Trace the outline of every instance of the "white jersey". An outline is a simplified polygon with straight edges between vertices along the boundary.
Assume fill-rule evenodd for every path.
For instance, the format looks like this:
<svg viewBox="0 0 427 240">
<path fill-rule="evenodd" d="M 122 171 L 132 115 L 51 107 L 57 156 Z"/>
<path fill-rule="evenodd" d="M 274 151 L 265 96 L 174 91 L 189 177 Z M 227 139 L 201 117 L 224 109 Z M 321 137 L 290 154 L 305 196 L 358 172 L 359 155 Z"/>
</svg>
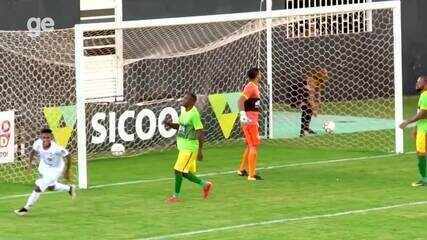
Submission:
<svg viewBox="0 0 427 240">
<path fill-rule="evenodd" d="M 51 170 L 62 171 L 64 167 L 64 162 L 63 158 L 69 154 L 69 152 L 61 146 L 57 144 L 53 141 L 51 142 L 51 146 L 47 149 L 43 149 L 43 143 L 41 139 L 37 139 L 33 144 L 33 148 L 37 153 L 40 160 L 39 167 L 39 172 L 42 173 L 46 171 Z"/>
</svg>

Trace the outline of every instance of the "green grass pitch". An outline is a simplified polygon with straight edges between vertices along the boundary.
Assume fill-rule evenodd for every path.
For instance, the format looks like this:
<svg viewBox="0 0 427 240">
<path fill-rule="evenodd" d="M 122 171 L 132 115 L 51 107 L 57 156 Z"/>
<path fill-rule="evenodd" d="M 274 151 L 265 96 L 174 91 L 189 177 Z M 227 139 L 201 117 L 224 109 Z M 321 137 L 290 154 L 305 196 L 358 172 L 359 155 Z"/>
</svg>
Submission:
<svg viewBox="0 0 427 240">
<path fill-rule="evenodd" d="M 0 240 L 35 239 L 161 239 L 269 239 L 273 240 L 292 239 L 427 239 L 425 223 L 427 216 L 427 188 L 411 188 L 410 183 L 418 178 L 415 155 L 410 153 L 398 156 L 384 153 L 320 150 L 296 149 L 289 148 L 285 145 L 265 144 L 262 148 L 259 161 L 260 173 L 266 181 L 248 182 L 231 172 L 238 164 L 243 145 L 235 145 L 205 149 L 205 161 L 199 163 L 199 174 L 215 183 L 211 199 L 202 200 L 201 189 L 187 181 L 183 182 L 182 195 L 184 202 L 174 205 L 165 204 L 165 200 L 173 190 L 172 167 L 176 157 L 176 151 L 145 154 L 141 156 L 122 159 L 107 159 L 90 162 L 89 167 L 91 189 L 78 192 L 78 198 L 71 201 L 66 193 L 43 194 L 30 214 L 24 217 L 14 216 L 13 210 L 22 206 L 27 198 L 19 195 L 30 193 L 32 186 L 19 184 L 0 184 Z M 405 115 L 414 113 L 416 98 L 408 98 L 406 102 Z M 407 131 L 405 136 L 406 150 L 413 151 L 414 145 Z M 122 185 L 110 185 L 126 182 Z"/>
</svg>

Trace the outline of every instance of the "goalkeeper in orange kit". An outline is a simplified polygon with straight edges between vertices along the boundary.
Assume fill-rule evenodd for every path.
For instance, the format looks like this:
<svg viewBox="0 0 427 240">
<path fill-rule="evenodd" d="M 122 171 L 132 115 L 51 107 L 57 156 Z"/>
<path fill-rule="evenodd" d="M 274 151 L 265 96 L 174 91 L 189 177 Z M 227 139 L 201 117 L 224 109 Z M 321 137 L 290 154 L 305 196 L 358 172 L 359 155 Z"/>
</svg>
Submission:
<svg viewBox="0 0 427 240">
<path fill-rule="evenodd" d="M 247 145 L 242 157 L 240 166 L 237 172 L 239 176 L 247 176 L 248 181 L 263 180 L 260 176 L 256 174 L 256 169 L 258 154 L 258 146 L 260 145 L 259 128 L 259 123 L 258 123 L 260 111 L 260 98 L 259 83 L 261 79 L 261 74 L 259 68 L 253 68 L 249 70 L 247 74 L 249 81 L 245 86 L 242 95 L 239 100 L 238 103 L 240 111 L 240 120 Z"/>
</svg>

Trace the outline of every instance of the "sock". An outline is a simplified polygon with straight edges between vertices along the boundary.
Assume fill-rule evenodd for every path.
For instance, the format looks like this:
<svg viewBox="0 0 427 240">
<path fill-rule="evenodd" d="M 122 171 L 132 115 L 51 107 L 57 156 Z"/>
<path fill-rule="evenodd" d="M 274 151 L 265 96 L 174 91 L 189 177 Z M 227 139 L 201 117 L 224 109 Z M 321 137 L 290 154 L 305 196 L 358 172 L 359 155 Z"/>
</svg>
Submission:
<svg viewBox="0 0 427 240">
<path fill-rule="evenodd" d="M 70 191 L 70 187 L 71 186 L 67 185 L 60 183 L 56 183 L 54 186 L 55 191 Z"/>
<path fill-rule="evenodd" d="M 181 172 L 175 171 L 175 191 L 174 195 L 177 197 L 179 196 L 181 188 L 183 177 Z"/>
<path fill-rule="evenodd" d="M 190 173 L 184 173 L 184 175 L 182 175 L 190 181 L 194 183 L 198 184 L 198 185 L 203 187 L 205 183 L 205 182 L 193 174 L 194 173 L 188 172 Z"/>
<path fill-rule="evenodd" d="M 427 176 L 426 172 L 427 172 L 426 170 L 427 164 L 426 156 L 417 156 L 418 160 L 418 166 L 419 172 L 423 180 L 427 182 Z"/>
<path fill-rule="evenodd" d="M 249 176 L 252 177 L 256 175 L 256 171 L 257 157 L 257 149 L 255 147 L 251 147 L 249 150 L 248 157 L 248 162 Z"/>
<path fill-rule="evenodd" d="M 242 156 L 241 162 L 240 164 L 239 171 L 242 171 L 247 169 L 248 155 L 249 149 L 247 146 Z"/>
<path fill-rule="evenodd" d="M 36 203 L 40 196 L 40 193 L 33 191 L 29 197 L 25 206 L 23 207 L 26 208 L 27 210 L 29 209 Z"/>
</svg>

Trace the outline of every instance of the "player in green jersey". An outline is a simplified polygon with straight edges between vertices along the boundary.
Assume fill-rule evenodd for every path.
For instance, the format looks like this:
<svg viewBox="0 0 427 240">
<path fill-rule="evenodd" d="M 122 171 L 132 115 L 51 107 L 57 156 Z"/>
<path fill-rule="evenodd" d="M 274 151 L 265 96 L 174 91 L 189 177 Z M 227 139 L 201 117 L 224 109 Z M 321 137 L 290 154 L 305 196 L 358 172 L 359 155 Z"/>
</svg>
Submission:
<svg viewBox="0 0 427 240">
<path fill-rule="evenodd" d="M 203 157 L 202 151 L 204 138 L 203 130 L 203 126 L 199 112 L 195 106 L 194 106 L 197 100 L 197 96 L 192 93 L 187 93 L 182 100 L 182 105 L 178 123 L 174 123 L 170 120 L 165 120 L 164 124 L 168 127 L 178 130 L 177 137 L 177 147 L 179 151 L 178 157 L 174 167 L 175 173 L 175 193 L 166 201 L 169 203 L 174 203 L 179 202 L 179 198 L 183 177 L 197 184 L 203 188 L 203 197 L 206 199 L 209 195 L 212 189 L 212 182 L 202 180 L 193 174 L 196 172 L 196 160 L 202 161 Z"/>
<path fill-rule="evenodd" d="M 418 160 L 418 166 L 419 172 L 421 176 L 421 180 L 417 182 L 412 183 L 412 186 L 416 187 L 421 186 L 427 186 L 427 161 L 426 157 L 427 151 L 427 76 L 422 76 L 417 79 L 416 87 L 417 91 L 420 91 L 420 97 L 419 97 L 417 114 L 411 118 L 406 120 L 400 124 L 400 128 L 404 129 L 406 127 L 410 124 L 416 122 L 416 131 L 414 134 L 416 137 L 416 149 Z"/>
</svg>

